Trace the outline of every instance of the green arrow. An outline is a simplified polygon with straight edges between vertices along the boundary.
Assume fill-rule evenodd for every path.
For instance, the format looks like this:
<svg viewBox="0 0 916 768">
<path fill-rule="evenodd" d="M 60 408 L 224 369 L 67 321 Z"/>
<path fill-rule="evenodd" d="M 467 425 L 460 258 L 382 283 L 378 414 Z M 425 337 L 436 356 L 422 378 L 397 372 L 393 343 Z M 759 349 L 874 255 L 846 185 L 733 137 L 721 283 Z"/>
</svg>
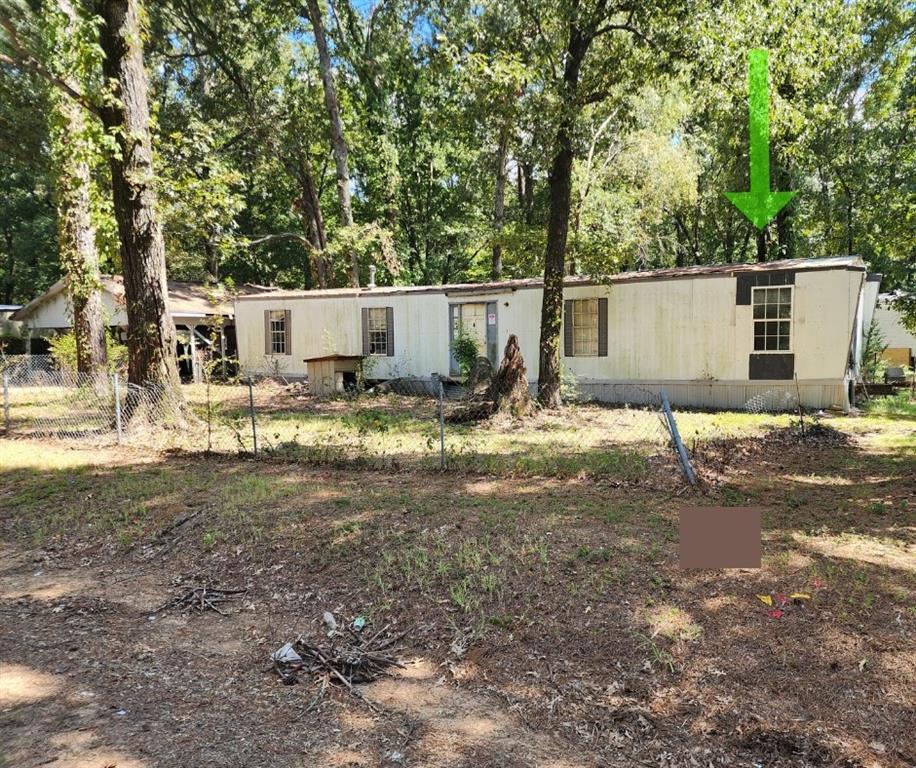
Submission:
<svg viewBox="0 0 916 768">
<path fill-rule="evenodd" d="M 795 195 L 795 191 L 775 192 L 770 191 L 769 102 L 768 67 L 768 51 L 764 49 L 749 50 L 748 60 L 749 64 L 748 75 L 750 148 L 750 192 L 725 192 L 726 197 L 761 231 Z"/>
</svg>

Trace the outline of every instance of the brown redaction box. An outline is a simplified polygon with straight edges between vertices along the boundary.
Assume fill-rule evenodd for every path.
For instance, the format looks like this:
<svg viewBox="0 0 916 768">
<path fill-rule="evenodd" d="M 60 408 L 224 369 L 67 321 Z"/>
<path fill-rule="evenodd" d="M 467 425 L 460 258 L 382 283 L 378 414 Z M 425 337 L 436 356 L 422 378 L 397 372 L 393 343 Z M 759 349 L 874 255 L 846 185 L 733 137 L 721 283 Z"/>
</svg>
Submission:
<svg viewBox="0 0 916 768">
<path fill-rule="evenodd" d="M 760 568 L 762 552 L 761 529 L 762 507 L 693 507 L 680 510 L 679 568 L 687 569 Z"/>
</svg>

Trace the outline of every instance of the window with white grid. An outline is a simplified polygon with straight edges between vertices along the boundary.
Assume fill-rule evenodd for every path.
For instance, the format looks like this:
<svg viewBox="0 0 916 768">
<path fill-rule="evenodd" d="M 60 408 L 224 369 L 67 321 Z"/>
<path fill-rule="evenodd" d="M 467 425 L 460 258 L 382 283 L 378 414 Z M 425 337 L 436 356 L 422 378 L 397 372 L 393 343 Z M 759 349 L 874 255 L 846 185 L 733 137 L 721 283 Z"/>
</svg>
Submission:
<svg viewBox="0 0 916 768">
<path fill-rule="evenodd" d="M 597 356 L 598 352 L 598 298 L 573 300 L 573 356 Z"/>
<path fill-rule="evenodd" d="M 382 307 L 380 308 L 370 308 L 368 311 L 368 323 L 369 355 L 387 355 L 388 341 L 387 309 Z"/>
<path fill-rule="evenodd" d="M 271 354 L 287 354 L 287 346 L 288 342 L 287 337 L 288 330 L 286 326 L 286 312 L 282 310 L 270 311 L 269 320 L 270 346 Z"/>
<path fill-rule="evenodd" d="M 792 286 L 782 286 L 778 287 L 753 287 L 752 292 L 754 335 L 754 352 L 788 352 L 791 348 L 792 290 Z"/>
</svg>

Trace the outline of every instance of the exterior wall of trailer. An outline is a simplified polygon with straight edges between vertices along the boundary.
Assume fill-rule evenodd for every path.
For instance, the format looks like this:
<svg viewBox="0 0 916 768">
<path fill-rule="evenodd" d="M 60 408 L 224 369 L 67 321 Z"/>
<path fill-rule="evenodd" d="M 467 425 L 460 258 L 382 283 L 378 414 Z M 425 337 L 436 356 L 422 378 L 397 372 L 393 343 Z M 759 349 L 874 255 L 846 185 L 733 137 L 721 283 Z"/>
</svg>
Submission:
<svg viewBox="0 0 916 768">
<path fill-rule="evenodd" d="M 665 389 L 673 403 L 731 409 L 778 387 L 795 389 L 795 375 L 804 405 L 811 407 L 847 407 L 850 353 L 861 337 L 864 271 L 850 269 L 799 270 L 792 275 L 789 347 L 768 352 L 755 349 L 755 326 L 750 288 L 743 293 L 736 275 L 712 275 L 666 279 L 619 280 L 608 285 L 574 285 L 564 289 L 564 299 L 606 299 L 605 354 L 563 357 L 563 367 L 574 376 L 581 394 L 603 400 L 637 402 L 648 393 Z M 531 383 L 537 382 L 541 293 L 540 287 L 449 291 L 447 287 L 439 290 L 397 292 L 391 289 L 367 289 L 358 295 L 330 296 L 299 294 L 253 296 L 237 301 L 235 310 L 240 360 L 244 368 L 265 373 L 279 372 L 290 377 L 308 374 L 305 358 L 334 354 L 355 355 L 364 354 L 362 314 L 365 308 L 391 308 L 393 348 L 370 358 L 368 377 L 380 379 L 447 373 L 454 368 L 449 349 L 450 330 L 458 304 L 479 305 L 463 315 L 477 318 L 483 305 L 494 348 L 500 355 L 510 333 L 518 336 Z M 289 345 L 285 354 L 273 354 L 266 344 L 265 312 L 289 312 Z M 789 370 L 768 365 L 773 354 L 789 360 L 791 374 L 774 379 L 772 371 Z"/>
</svg>

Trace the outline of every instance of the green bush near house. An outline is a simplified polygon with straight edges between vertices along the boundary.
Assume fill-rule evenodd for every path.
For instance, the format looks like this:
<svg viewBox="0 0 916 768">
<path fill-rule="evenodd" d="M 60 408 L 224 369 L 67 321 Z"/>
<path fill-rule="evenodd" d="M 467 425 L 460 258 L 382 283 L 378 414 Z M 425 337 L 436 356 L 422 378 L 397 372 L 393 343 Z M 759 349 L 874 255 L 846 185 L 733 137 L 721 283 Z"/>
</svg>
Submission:
<svg viewBox="0 0 916 768">
<path fill-rule="evenodd" d="M 77 367 L 77 356 L 75 335 L 72 330 L 67 332 L 57 334 L 49 340 L 50 352 L 57 365 L 63 370 L 76 373 Z M 127 366 L 127 349 L 125 345 L 119 343 L 110 332 L 106 332 L 106 342 L 108 362 L 108 370 L 112 372 Z"/>
<path fill-rule="evenodd" d="M 460 373 L 462 377 L 467 377 L 473 371 L 480 352 L 477 341 L 469 334 L 463 326 L 459 324 L 457 331 L 450 345 L 451 350 L 457 360 Z"/>
</svg>

